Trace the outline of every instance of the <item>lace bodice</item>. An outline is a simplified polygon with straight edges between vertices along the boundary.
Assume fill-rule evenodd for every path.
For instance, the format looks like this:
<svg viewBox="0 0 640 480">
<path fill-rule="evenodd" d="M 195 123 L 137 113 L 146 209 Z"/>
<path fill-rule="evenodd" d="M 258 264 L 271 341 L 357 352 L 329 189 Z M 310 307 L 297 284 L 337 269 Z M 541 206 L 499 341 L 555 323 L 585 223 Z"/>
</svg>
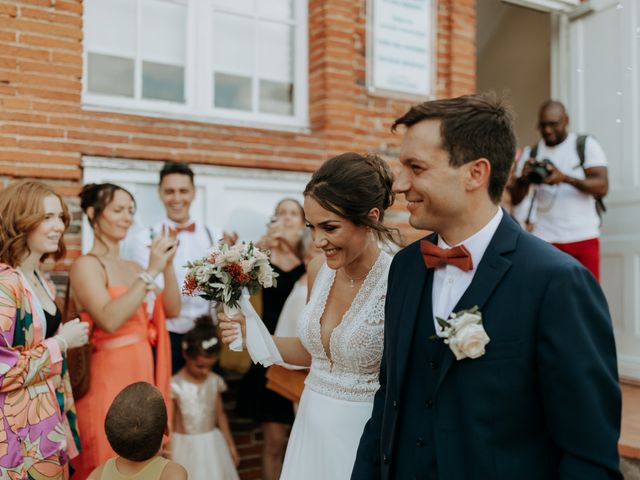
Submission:
<svg viewBox="0 0 640 480">
<path fill-rule="evenodd" d="M 340 323 L 333 330 L 330 337 L 330 361 L 322 344 L 320 323 L 329 294 L 332 288 L 336 272 L 324 264 L 321 268 L 316 277 L 309 301 L 298 324 L 298 334 L 303 344 L 312 356 L 311 368 L 306 380 L 306 386 L 319 393 L 340 399 L 355 401 L 371 401 L 379 386 L 378 377 L 383 347 L 384 307 L 388 273 L 391 259 L 388 254 L 381 252 Z"/>
<path fill-rule="evenodd" d="M 211 373 L 203 383 L 197 384 L 191 382 L 179 373 L 171 378 L 171 395 L 177 407 L 175 413 L 175 432 L 186 434 L 194 434 L 203 433 L 214 430 L 217 426 L 217 421 L 215 413 L 217 393 L 226 391 L 227 387 L 224 381 L 219 375 Z"/>
</svg>

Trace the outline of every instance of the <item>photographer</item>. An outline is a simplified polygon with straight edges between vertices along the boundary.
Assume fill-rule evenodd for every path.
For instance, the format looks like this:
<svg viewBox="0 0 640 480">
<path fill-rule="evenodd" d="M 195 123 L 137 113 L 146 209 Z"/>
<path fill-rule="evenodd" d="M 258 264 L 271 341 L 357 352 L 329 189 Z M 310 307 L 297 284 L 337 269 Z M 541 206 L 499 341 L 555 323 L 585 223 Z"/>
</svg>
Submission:
<svg viewBox="0 0 640 480">
<path fill-rule="evenodd" d="M 515 169 L 515 175 L 508 188 L 514 208 L 514 215 L 529 231 L 577 259 L 599 279 L 599 249 L 600 219 L 595 203 L 602 205 L 601 200 L 608 192 L 607 160 L 601 147 L 593 137 L 579 136 L 567 130 L 569 120 L 564 105 L 557 101 L 549 100 L 540 107 L 538 128 L 542 138 L 534 148 L 526 147 L 519 159 Z"/>
</svg>

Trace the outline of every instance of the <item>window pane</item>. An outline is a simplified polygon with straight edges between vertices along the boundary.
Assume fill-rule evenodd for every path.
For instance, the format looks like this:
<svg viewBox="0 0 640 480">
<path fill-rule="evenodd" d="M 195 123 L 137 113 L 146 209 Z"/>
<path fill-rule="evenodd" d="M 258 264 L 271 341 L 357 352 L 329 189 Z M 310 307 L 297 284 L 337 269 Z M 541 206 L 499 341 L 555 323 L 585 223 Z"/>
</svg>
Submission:
<svg viewBox="0 0 640 480">
<path fill-rule="evenodd" d="M 184 68 L 180 66 L 175 66 L 144 61 L 143 66 L 142 97 L 149 99 L 156 99 L 184 103 Z"/>
<path fill-rule="evenodd" d="M 100 93 L 130 97 L 134 96 L 134 63 L 132 59 L 123 58 L 114 56 L 88 53 L 88 91 L 92 93 Z"/>
<path fill-rule="evenodd" d="M 294 1 L 292 0 L 259 0 L 257 3 L 257 12 L 259 16 L 288 20 L 293 17 Z"/>
<path fill-rule="evenodd" d="M 186 6 L 163 1 L 145 0 L 142 7 L 142 59 L 162 63 L 177 65 L 185 65 L 186 51 Z"/>
<path fill-rule="evenodd" d="M 89 51 L 95 50 L 104 51 L 121 56 L 133 57 L 135 53 L 136 37 L 136 2 L 132 0 L 87 0 L 84 4 L 85 11 L 84 18 L 85 23 L 84 30 L 86 36 L 85 41 Z"/>
<path fill-rule="evenodd" d="M 215 14 L 214 18 L 213 51 L 213 58 L 214 70 L 244 76 L 253 76 L 253 34 L 252 21 L 246 18 L 234 15 L 220 14 Z"/>
<path fill-rule="evenodd" d="M 285 25 L 268 22 L 260 22 L 258 25 L 257 60 L 257 75 L 261 78 L 286 82 L 292 81 L 293 59 L 293 28 L 289 26 Z"/>
<path fill-rule="evenodd" d="M 264 80 L 260 80 L 260 111 L 266 113 L 271 113 L 285 115 L 293 115 L 293 84 Z"/>
<path fill-rule="evenodd" d="M 214 107 L 225 108 L 240 110 L 251 110 L 251 78 L 244 77 L 220 73 L 214 73 Z"/>
<path fill-rule="evenodd" d="M 246 14 L 252 14 L 254 9 L 254 0 L 215 0 L 215 7 Z M 258 4 L 272 1 L 270 0 L 257 0 Z"/>
</svg>

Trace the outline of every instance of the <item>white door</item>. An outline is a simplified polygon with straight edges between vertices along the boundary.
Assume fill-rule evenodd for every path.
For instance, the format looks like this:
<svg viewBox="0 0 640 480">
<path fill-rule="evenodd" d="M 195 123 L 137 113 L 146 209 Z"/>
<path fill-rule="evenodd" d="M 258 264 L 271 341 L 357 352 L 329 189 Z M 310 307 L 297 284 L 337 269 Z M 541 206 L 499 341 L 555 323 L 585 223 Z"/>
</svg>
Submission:
<svg viewBox="0 0 640 480">
<path fill-rule="evenodd" d="M 594 134 L 603 147 L 609 160 L 610 189 L 606 201 L 608 211 L 604 216 L 602 234 L 602 285 L 608 299 L 615 330 L 621 376 L 640 379 L 640 137 L 640 3 L 636 0 L 593 0 L 582 5 L 559 22 L 559 35 L 555 44 L 557 63 L 563 70 L 556 78 L 557 95 L 567 102 L 573 131 Z"/>
</svg>

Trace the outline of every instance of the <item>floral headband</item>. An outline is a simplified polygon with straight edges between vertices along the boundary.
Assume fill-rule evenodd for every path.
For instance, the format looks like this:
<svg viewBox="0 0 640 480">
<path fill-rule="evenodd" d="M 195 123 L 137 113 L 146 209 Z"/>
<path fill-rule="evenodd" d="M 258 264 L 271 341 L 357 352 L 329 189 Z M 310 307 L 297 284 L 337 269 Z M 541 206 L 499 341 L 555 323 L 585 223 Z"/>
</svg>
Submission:
<svg viewBox="0 0 640 480">
<path fill-rule="evenodd" d="M 201 341 L 201 346 L 203 350 L 207 350 L 212 347 L 218 344 L 219 341 L 217 337 L 213 337 L 209 339 Z M 185 340 L 181 344 L 183 350 L 187 349 L 189 345 Z"/>
</svg>

